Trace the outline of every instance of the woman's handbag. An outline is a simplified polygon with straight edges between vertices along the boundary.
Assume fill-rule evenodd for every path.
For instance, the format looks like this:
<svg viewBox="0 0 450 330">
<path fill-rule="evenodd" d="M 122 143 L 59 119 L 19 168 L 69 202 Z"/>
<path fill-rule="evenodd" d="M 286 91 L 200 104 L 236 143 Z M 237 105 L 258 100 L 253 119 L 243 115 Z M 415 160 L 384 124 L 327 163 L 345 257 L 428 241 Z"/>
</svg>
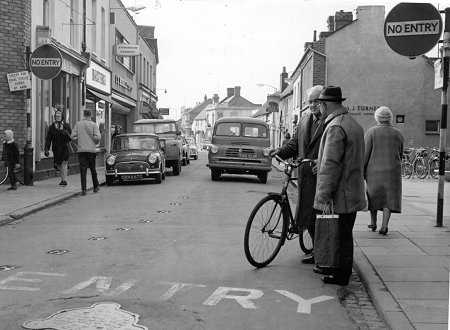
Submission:
<svg viewBox="0 0 450 330">
<path fill-rule="evenodd" d="M 76 153 L 78 148 L 77 149 L 77 145 L 72 141 L 68 141 L 70 142 L 67 142 L 67 147 L 69 151 L 69 155 L 72 155 Z"/>
<path fill-rule="evenodd" d="M 329 205 L 324 210 L 322 214 L 316 214 L 314 245 L 314 256 L 315 264 L 321 267 L 339 267 L 340 251 L 340 242 L 339 215 L 334 214 L 333 202 L 331 201 Z"/>
</svg>

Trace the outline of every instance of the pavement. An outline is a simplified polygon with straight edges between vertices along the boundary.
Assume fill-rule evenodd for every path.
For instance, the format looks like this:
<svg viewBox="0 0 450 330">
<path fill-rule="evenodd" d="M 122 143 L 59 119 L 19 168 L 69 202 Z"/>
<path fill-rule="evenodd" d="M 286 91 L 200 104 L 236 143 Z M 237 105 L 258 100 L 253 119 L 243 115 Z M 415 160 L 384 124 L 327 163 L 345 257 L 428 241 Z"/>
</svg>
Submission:
<svg viewBox="0 0 450 330">
<path fill-rule="evenodd" d="M 445 182 L 444 199 L 443 226 L 436 227 L 438 180 L 426 178 L 422 180 L 416 179 L 403 179 L 402 214 L 392 214 L 389 226 L 389 231 L 386 237 L 370 230 L 366 227 L 370 222 L 370 213 L 359 211 L 354 228 L 354 267 L 365 286 L 377 311 L 391 329 L 448 330 L 449 318 L 449 307 L 450 229 L 450 182 Z M 73 197 L 79 196 L 81 191 L 80 178 L 79 174 L 68 175 L 67 179 L 68 185 L 64 187 L 58 185 L 60 181 L 59 177 L 34 182 L 32 186 L 19 186 L 17 191 L 7 191 L 8 184 L 0 185 L 0 225 L 4 225 Z M 99 183 L 105 183 L 104 167 L 97 168 Z M 88 189 L 87 199 L 93 189 L 89 171 L 87 179 Z M 275 160 L 273 164 L 278 171 L 283 170 Z M 381 213 L 377 224 L 381 226 Z"/>
</svg>

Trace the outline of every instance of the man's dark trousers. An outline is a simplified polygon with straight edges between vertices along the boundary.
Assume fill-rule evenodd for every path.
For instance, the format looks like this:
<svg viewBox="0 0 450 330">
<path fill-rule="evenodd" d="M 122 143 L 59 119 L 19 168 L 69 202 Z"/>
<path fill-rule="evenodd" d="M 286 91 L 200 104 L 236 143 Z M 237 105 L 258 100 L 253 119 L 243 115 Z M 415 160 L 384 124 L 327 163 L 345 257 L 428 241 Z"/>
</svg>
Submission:
<svg viewBox="0 0 450 330">
<path fill-rule="evenodd" d="M 80 168 L 81 185 L 82 191 L 86 191 L 86 185 L 87 169 L 89 168 L 91 173 L 93 186 L 95 188 L 99 186 L 99 181 L 98 183 L 96 168 L 95 163 L 96 157 L 96 153 L 85 152 L 81 152 L 77 154 L 79 155 L 78 156 Z"/>
<path fill-rule="evenodd" d="M 340 232 L 340 256 L 339 267 L 335 273 L 335 277 L 347 281 L 350 277 L 352 273 L 353 259 L 353 235 L 352 233 L 356 218 L 356 212 L 350 213 L 339 214 Z"/>
</svg>

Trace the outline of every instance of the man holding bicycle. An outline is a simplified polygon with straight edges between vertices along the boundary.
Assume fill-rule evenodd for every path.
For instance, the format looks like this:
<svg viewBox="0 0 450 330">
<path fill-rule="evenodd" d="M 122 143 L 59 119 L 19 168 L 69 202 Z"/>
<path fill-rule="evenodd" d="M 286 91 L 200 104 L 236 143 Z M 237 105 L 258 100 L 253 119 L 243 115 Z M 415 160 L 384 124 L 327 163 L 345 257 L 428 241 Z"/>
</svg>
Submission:
<svg viewBox="0 0 450 330">
<path fill-rule="evenodd" d="M 279 148 L 272 149 L 270 153 L 271 157 L 277 155 L 283 159 L 298 157 L 317 160 L 321 137 L 323 132 L 323 127 L 320 110 L 316 101 L 324 87 L 319 85 L 311 88 L 307 91 L 307 96 L 310 112 L 300 118 L 296 131 L 292 139 Z M 314 242 L 315 226 L 315 213 L 313 209 L 314 196 L 316 191 L 317 173 L 317 161 L 313 166 L 308 163 L 300 166 L 298 172 L 298 200 L 296 212 L 296 219 L 299 230 L 306 228 Z M 302 263 L 310 264 L 314 264 L 314 253 L 309 256 L 302 259 Z"/>
</svg>

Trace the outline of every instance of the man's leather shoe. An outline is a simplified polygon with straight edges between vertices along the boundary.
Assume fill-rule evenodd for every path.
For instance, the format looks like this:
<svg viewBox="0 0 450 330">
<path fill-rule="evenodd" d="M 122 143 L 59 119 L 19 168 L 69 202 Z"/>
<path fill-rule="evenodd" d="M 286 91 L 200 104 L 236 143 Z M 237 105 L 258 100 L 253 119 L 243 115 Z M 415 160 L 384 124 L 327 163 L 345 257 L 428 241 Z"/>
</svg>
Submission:
<svg viewBox="0 0 450 330">
<path fill-rule="evenodd" d="M 322 282 L 326 284 L 331 284 L 344 286 L 348 285 L 349 279 L 345 280 L 334 275 L 327 275 L 321 278 Z"/>
<path fill-rule="evenodd" d="M 98 186 L 94 188 L 93 192 L 96 193 L 100 190 L 100 186 Z"/>
<path fill-rule="evenodd" d="M 319 266 L 315 266 L 313 269 L 313 272 L 324 275 L 329 275 L 333 274 L 333 269 L 331 268 L 323 268 Z"/>
<path fill-rule="evenodd" d="M 304 264 L 314 264 L 314 256 L 312 253 L 311 255 L 302 259 L 301 262 Z"/>
</svg>

